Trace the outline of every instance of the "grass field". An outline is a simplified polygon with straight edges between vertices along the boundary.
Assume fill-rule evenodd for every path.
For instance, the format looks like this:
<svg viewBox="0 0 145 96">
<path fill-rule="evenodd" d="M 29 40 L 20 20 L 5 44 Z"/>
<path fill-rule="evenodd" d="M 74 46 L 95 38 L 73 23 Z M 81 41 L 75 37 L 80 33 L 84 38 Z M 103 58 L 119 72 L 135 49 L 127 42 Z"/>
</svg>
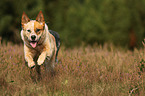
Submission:
<svg viewBox="0 0 145 96">
<path fill-rule="evenodd" d="M 0 95 L 3 96 L 145 96 L 145 61 L 144 49 L 138 49 L 140 50 L 135 49 L 133 52 L 119 48 L 116 48 L 111 45 L 110 46 L 104 45 L 103 47 L 98 45 L 91 47 L 90 46 L 86 47 L 82 47 L 71 49 L 66 49 L 63 47 L 61 47 L 58 57 L 59 62 L 55 68 L 56 73 L 54 77 L 51 77 L 48 73 L 47 75 L 42 65 L 42 80 L 33 82 L 29 74 L 29 69 L 25 66 L 24 62 L 23 45 L 13 45 L 9 43 L 6 45 L 0 45 Z"/>
</svg>

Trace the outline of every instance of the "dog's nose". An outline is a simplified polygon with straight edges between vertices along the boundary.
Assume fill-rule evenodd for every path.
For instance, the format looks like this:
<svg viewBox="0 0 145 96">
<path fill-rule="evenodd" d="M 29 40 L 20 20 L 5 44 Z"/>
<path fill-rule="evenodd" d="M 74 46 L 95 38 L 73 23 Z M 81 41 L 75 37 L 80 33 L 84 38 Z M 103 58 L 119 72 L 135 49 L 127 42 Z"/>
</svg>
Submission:
<svg viewBox="0 0 145 96">
<path fill-rule="evenodd" d="M 34 36 L 33 34 L 31 37 L 32 40 L 35 40 L 36 38 L 35 34 Z"/>
</svg>

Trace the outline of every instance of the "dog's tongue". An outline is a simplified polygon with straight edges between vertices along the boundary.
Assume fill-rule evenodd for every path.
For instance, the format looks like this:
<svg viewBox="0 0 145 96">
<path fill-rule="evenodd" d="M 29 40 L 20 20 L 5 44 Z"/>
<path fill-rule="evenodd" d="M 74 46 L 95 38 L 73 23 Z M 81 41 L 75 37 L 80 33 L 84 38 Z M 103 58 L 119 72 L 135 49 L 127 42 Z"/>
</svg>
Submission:
<svg viewBox="0 0 145 96">
<path fill-rule="evenodd" d="M 36 47 L 37 43 L 38 42 L 34 42 L 32 43 L 31 41 L 30 45 L 34 48 Z"/>
</svg>

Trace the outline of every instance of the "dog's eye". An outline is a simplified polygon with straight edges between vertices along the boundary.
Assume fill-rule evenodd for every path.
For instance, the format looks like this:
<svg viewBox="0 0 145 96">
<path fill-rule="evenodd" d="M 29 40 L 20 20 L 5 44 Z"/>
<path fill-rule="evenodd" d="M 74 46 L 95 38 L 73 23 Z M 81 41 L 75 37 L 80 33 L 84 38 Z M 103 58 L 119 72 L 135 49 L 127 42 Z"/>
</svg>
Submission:
<svg viewBox="0 0 145 96">
<path fill-rule="evenodd" d="M 27 31 L 30 32 L 32 31 L 28 29 Z"/>
<path fill-rule="evenodd" d="M 39 32 L 40 30 L 41 29 L 36 29 L 36 32 Z"/>
</svg>

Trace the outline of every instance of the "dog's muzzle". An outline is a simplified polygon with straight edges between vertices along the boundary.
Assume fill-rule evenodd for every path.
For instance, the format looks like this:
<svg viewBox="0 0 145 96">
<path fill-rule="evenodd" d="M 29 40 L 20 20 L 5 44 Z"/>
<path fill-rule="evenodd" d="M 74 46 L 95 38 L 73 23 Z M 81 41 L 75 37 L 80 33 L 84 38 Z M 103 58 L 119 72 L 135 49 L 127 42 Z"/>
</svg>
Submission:
<svg viewBox="0 0 145 96">
<path fill-rule="evenodd" d="M 34 48 L 37 46 L 37 42 L 36 37 L 37 36 L 33 35 L 31 36 L 31 40 L 29 41 L 31 46 Z"/>
</svg>

